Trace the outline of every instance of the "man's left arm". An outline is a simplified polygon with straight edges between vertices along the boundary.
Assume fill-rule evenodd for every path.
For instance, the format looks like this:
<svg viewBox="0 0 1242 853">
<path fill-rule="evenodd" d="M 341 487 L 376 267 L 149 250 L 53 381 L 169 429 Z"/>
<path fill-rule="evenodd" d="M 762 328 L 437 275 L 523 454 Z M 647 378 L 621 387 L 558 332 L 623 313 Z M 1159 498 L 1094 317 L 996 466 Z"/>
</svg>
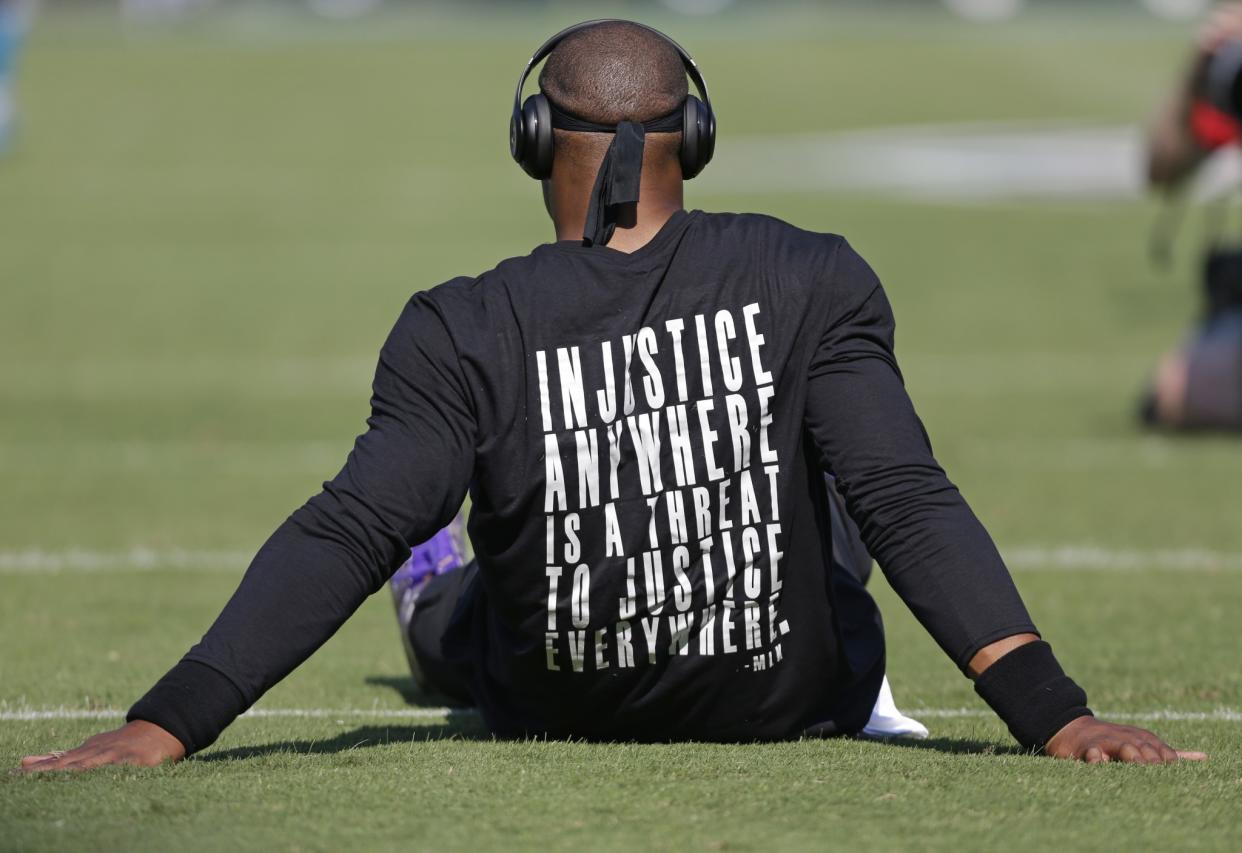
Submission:
<svg viewBox="0 0 1242 853">
<path fill-rule="evenodd" d="M 1057 756 L 1087 760 L 1164 761 L 1179 755 L 1148 731 L 1097 721 L 1086 706 L 1086 695 L 1062 670 L 1047 643 L 1042 641 L 992 540 L 934 458 L 923 427 L 906 392 L 893 353 L 893 317 L 875 274 L 848 245 L 841 243 L 831 275 L 835 304 L 809 373 L 805 424 L 831 469 L 865 543 L 897 593 L 942 648 L 975 682 L 977 691 L 1008 725 L 1012 734 L 1025 747 Z"/>
</svg>

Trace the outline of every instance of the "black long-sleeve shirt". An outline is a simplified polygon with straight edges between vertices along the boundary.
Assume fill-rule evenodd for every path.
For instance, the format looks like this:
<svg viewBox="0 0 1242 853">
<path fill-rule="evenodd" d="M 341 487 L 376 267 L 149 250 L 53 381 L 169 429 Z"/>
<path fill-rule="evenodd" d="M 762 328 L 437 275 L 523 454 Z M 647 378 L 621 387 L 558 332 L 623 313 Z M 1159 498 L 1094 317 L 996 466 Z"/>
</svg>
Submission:
<svg viewBox="0 0 1242 853">
<path fill-rule="evenodd" d="M 475 697 L 493 730 L 626 739 L 762 739 L 792 736 L 824 720 L 844 667 L 827 578 L 831 548 L 822 503 L 822 472 L 834 473 L 867 545 L 904 601 L 959 667 L 996 638 L 1035 630 L 994 545 L 934 458 L 893 359 L 893 315 L 875 274 L 841 237 L 806 232 L 765 216 L 693 213 L 676 214 L 653 240 L 632 254 L 567 242 L 545 245 L 474 279 L 456 279 L 412 297 L 380 353 L 368 426 L 340 473 L 281 526 L 258 554 L 237 591 L 201 642 L 130 712 L 163 726 L 196 750 L 324 643 L 420 542 L 448 522 L 470 488 L 472 536 L 482 585 L 445 643 L 473 662 Z"/>
</svg>

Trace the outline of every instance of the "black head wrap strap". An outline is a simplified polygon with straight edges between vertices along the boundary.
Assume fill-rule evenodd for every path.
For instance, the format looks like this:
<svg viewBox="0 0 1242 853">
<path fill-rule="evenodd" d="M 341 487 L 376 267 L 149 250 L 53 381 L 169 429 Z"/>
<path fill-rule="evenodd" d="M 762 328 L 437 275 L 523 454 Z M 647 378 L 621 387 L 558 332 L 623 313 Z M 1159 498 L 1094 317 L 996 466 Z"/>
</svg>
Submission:
<svg viewBox="0 0 1242 853">
<path fill-rule="evenodd" d="M 562 110 L 549 101 L 553 128 L 571 132 L 610 133 L 614 135 L 598 172 L 588 204 L 583 240 L 585 246 L 604 246 L 609 242 L 615 231 L 619 206 L 638 203 L 646 132 L 676 132 L 682 130 L 683 106 L 665 116 L 642 123 L 623 121 L 614 126 L 587 121 Z"/>
</svg>

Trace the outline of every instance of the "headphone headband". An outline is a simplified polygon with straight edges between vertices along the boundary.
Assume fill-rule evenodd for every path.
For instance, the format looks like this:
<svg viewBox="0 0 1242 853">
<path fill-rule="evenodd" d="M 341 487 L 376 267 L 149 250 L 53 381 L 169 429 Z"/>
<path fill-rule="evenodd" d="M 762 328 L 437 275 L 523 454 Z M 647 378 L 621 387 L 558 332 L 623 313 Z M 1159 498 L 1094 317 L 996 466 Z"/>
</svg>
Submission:
<svg viewBox="0 0 1242 853">
<path fill-rule="evenodd" d="M 706 83 L 696 63 L 689 53 L 673 39 L 655 28 L 638 22 L 612 18 L 602 18 L 579 23 L 566 28 L 547 39 L 530 58 L 520 75 L 515 94 L 514 105 L 515 112 L 520 112 L 522 105 L 522 93 L 526 82 L 534 66 L 544 59 L 565 39 L 576 32 L 604 23 L 622 23 L 640 27 L 658 36 L 672 47 L 678 54 L 682 61 L 686 73 L 695 85 L 704 103 L 710 111 L 711 105 Z"/>
</svg>

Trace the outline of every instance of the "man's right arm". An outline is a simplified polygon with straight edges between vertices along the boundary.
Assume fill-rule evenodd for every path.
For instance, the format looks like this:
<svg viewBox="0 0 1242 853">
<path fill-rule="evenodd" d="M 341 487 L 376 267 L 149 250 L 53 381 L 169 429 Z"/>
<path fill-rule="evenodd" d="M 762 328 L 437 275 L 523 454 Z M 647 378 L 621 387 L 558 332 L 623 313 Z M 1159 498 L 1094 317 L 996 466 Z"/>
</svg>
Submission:
<svg viewBox="0 0 1242 853">
<path fill-rule="evenodd" d="M 383 348 L 375 376 L 368 430 L 357 440 L 344 468 L 324 489 L 283 523 L 258 553 L 236 591 L 206 635 L 130 710 L 127 727 L 97 737 L 69 753 L 34 756 L 22 765 L 26 770 L 83 769 L 107 763 L 153 764 L 204 749 L 235 718 L 327 641 L 368 596 L 379 589 L 408 555 L 409 545 L 425 540 L 452 518 L 464 499 L 474 464 L 475 419 L 470 392 L 462 375 L 451 336 L 430 299 L 419 294 L 407 306 Z"/>
</svg>

